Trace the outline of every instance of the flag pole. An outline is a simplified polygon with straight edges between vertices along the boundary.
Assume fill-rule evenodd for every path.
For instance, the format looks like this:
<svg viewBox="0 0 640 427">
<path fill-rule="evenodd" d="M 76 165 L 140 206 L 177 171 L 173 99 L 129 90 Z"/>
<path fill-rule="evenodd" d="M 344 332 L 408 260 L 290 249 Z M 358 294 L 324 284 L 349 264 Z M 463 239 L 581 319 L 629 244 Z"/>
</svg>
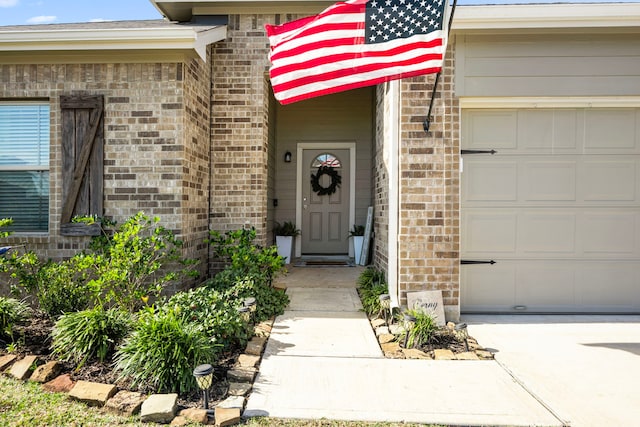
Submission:
<svg viewBox="0 0 640 427">
<path fill-rule="evenodd" d="M 435 96 L 440 78 L 441 72 L 439 71 L 436 75 L 433 88 L 431 97 L 428 111 L 427 116 L 423 123 L 423 128 L 426 134 L 429 130 L 431 121 L 431 115 L 434 103 Z M 457 2 L 457 0 L 453 0 L 453 2 L 449 19 L 447 31 L 447 43 L 448 41 L 452 24 Z M 443 63 L 444 66 L 444 60 Z"/>
</svg>

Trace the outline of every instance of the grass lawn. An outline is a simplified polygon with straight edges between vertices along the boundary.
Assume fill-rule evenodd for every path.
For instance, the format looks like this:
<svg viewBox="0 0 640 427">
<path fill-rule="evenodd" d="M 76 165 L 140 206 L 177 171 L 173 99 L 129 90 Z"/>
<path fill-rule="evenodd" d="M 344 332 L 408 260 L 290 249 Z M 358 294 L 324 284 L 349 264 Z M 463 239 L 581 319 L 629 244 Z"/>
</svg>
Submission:
<svg viewBox="0 0 640 427">
<path fill-rule="evenodd" d="M 66 394 L 44 392 L 38 383 L 24 382 L 0 375 L 0 426 L 7 427 L 38 427 L 69 426 L 73 427 L 90 426 L 105 426 L 150 427 L 161 426 L 157 424 L 145 423 L 140 422 L 138 417 L 126 418 L 109 414 L 98 408 L 92 408 L 67 398 Z M 256 418 L 243 421 L 243 425 L 249 426 L 316 427 L 366 427 L 417 426 L 414 424 L 349 422 L 322 420 L 284 420 L 269 418 Z"/>
</svg>

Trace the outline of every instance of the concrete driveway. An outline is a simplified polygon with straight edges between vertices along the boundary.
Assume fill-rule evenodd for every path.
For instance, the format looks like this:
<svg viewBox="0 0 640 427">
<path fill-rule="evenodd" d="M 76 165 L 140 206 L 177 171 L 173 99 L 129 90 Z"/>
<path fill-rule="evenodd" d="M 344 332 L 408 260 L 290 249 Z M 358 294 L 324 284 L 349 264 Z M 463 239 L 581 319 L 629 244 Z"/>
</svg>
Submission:
<svg viewBox="0 0 640 427">
<path fill-rule="evenodd" d="M 573 427 L 601 426 L 640 426 L 640 316 L 517 315 L 467 315 L 462 318 L 469 326 L 469 333 L 477 339 L 481 345 L 496 350 L 495 358 L 516 380 L 558 418 Z"/>
</svg>

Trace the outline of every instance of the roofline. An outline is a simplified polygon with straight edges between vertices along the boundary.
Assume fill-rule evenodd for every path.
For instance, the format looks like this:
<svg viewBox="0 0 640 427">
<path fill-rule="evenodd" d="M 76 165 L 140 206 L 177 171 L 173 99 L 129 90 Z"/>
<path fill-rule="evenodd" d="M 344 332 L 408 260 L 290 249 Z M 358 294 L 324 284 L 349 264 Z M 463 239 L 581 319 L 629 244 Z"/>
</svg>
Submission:
<svg viewBox="0 0 640 427">
<path fill-rule="evenodd" d="M 456 7 L 452 30 L 482 30 L 505 29 L 583 28 L 640 27 L 640 8 L 638 3 L 593 3 L 589 4 L 536 4 L 502 5 L 462 6 Z"/>
<path fill-rule="evenodd" d="M 104 29 L 43 29 L 15 30 L 3 31 L 0 27 L 0 51 L 8 52 L 25 51 L 71 51 L 94 50 L 193 50 L 206 62 L 206 45 L 225 39 L 227 26 L 221 25 L 199 30 L 195 26 L 178 27 L 138 28 L 120 29 L 116 28 Z"/>
<path fill-rule="evenodd" d="M 530 28 L 573 28 L 596 27 L 640 27 L 640 10 L 639 3 L 575 3 L 551 4 L 492 5 L 458 5 L 452 29 L 459 30 L 523 29 Z M 154 7 L 169 20 L 188 21 L 195 15 L 255 14 L 256 13 L 300 13 L 313 14 L 318 13 L 336 0 L 162 0 L 150 0 Z"/>
<path fill-rule="evenodd" d="M 337 0 L 149 0 L 160 13 L 168 19 L 183 22 L 189 21 L 195 15 L 218 15 L 241 14 L 263 14 L 286 13 L 312 15 L 320 12 L 333 4 Z"/>
</svg>

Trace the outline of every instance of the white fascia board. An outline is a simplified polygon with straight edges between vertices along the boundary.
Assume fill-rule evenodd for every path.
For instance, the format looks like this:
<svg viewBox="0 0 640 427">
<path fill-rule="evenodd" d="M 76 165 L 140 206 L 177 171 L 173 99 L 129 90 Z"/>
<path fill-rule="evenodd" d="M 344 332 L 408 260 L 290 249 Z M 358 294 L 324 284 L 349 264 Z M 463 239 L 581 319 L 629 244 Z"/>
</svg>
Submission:
<svg viewBox="0 0 640 427">
<path fill-rule="evenodd" d="M 213 43 L 226 39 L 227 35 L 227 25 L 221 25 L 213 28 L 209 30 L 198 32 L 196 38 L 194 45 L 194 48 L 200 57 L 206 62 L 207 56 L 207 46 Z"/>
<path fill-rule="evenodd" d="M 580 28 L 603 27 L 640 27 L 640 3 L 599 3 L 597 4 L 538 4 L 504 5 L 462 6 L 456 7 L 452 30 L 482 30 L 505 29 L 546 28 Z"/>
<path fill-rule="evenodd" d="M 218 26 L 207 30 L 198 31 L 197 27 L 140 29 L 107 29 L 101 30 L 83 29 L 0 31 L 0 51 L 57 51 L 108 50 L 195 50 L 202 59 L 206 61 L 206 45 L 225 39 L 227 26 Z"/>
</svg>

